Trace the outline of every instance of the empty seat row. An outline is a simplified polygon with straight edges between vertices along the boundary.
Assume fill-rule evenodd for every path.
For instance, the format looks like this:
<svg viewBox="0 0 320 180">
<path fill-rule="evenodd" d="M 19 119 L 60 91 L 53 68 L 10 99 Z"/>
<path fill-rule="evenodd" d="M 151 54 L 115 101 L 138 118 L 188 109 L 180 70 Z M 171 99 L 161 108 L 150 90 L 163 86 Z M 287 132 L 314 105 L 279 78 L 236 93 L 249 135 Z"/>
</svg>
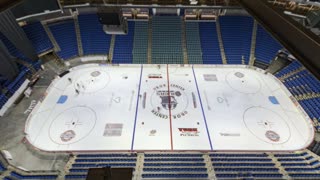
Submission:
<svg viewBox="0 0 320 180">
<path fill-rule="evenodd" d="M 296 153 L 284 154 L 274 154 L 274 157 L 297 157 L 304 156 L 308 154 L 307 152 L 302 152 L 304 153 L 298 153 L 294 154 Z"/>
<path fill-rule="evenodd" d="M 183 167 L 187 167 L 194 166 L 196 167 L 205 166 L 205 163 L 199 163 L 191 162 L 185 163 L 187 162 L 181 163 L 167 163 L 158 162 L 154 163 L 144 163 L 144 166 L 147 167 L 176 167 L 174 166 Z"/>
<path fill-rule="evenodd" d="M 145 158 L 145 160 L 144 158 L 145 162 L 157 162 L 172 161 L 176 161 L 180 162 L 178 161 L 182 162 L 187 161 L 196 162 L 200 162 L 204 160 L 203 158 Z"/>
<path fill-rule="evenodd" d="M 217 172 L 229 171 L 230 172 L 254 172 L 258 171 L 263 172 L 277 172 L 280 170 L 277 168 L 269 168 L 271 167 L 265 168 L 259 168 L 255 167 L 249 168 L 232 168 L 224 167 L 222 168 L 215 168 L 213 169 Z"/>
<path fill-rule="evenodd" d="M 320 169 L 320 167 L 314 168 L 304 168 L 300 167 L 298 168 L 286 168 L 284 169 L 288 172 L 310 172 L 314 171 L 318 172 Z"/>
<path fill-rule="evenodd" d="M 245 161 L 254 162 L 270 162 L 273 160 L 266 158 L 212 158 L 211 160 L 214 162 L 218 161 L 222 162 L 220 161 L 225 162 L 247 162 Z"/>
<path fill-rule="evenodd" d="M 11 176 L 18 179 L 25 179 L 23 180 L 34 179 L 38 180 L 47 179 L 56 179 L 57 177 L 57 175 L 22 175 L 18 173 L 14 172 L 11 172 L 10 175 Z"/>
<path fill-rule="evenodd" d="M 266 154 L 235 154 L 219 153 L 214 153 L 216 154 L 211 154 L 208 156 L 213 157 L 268 157 L 268 155 Z"/>
<path fill-rule="evenodd" d="M 147 154 L 149 153 L 143 155 L 146 157 L 201 157 L 204 155 L 202 154 Z"/>
<path fill-rule="evenodd" d="M 282 174 L 278 173 L 274 173 L 262 174 L 252 174 L 254 173 L 246 174 L 241 174 L 243 173 L 237 174 L 231 174 L 221 173 L 217 173 L 216 176 L 218 178 L 246 178 L 250 177 L 257 178 L 282 178 Z"/>
<path fill-rule="evenodd" d="M 205 168 L 143 168 L 144 173 L 145 172 L 150 172 L 148 171 L 153 172 L 182 172 L 180 171 L 187 172 L 205 172 L 208 170 Z"/>
<path fill-rule="evenodd" d="M 112 158 L 108 159 L 77 159 L 74 161 L 78 163 L 81 162 L 86 162 L 84 163 L 89 162 L 135 162 L 136 160 L 137 159 L 127 158 Z"/>
<path fill-rule="evenodd" d="M 207 178 L 208 176 L 208 174 L 207 173 L 195 174 L 182 174 L 178 173 L 180 174 L 142 174 L 142 178 L 180 178 L 185 179 L 194 178 L 192 179 L 199 178 Z"/>
<path fill-rule="evenodd" d="M 320 173 L 293 173 L 295 174 L 290 174 L 288 175 L 294 178 L 298 178 L 296 179 L 300 178 L 302 179 L 305 178 L 310 178 L 314 179 L 315 178 L 320 179 Z"/>
<path fill-rule="evenodd" d="M 65 178 L 68 179 L 86 179 L 87 175 L 66 175 Z"/>
<path fill-rule="evenodd" d="M 97 158 L 112 157 L 137 157 L 137 154 L 78 154 L 77 157 L 80 158 Z"/>
<path fill-rule="evenodd" d="M 228 162 L 230 163 L 213 163 L 214 168 L 215 167 L 219 167 L 217 166 L 222 167 L 272 167 L 276 165 L 273 163 L 232 163 Z"/>
<path fill-rule="evenodd" d="M 92 164 L 94 163 L 90 163 L 80 164 L 76 163 L 71 166 L 74 168 L 87 168 L 102 167 L 133 167 L 137 164 L 133 163 L 98 163 Z"/>
</svg>

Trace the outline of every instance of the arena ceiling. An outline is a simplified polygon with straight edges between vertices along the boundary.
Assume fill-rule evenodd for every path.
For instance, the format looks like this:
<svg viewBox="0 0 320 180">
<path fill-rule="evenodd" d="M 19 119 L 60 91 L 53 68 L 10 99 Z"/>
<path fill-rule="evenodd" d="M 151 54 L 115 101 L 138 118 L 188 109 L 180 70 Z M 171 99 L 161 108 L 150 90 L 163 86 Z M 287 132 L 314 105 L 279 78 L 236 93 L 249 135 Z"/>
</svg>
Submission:
<svg viewBox="0 0 320 180">
<path fill-rule="evenodd" d="M 124 6 L 129 5 L 146 5 L 173 6 L 177 5 L 180 6 L 191 7 L 202 8 L 198 6 L 213 6 L 220 7 L 218 6 L 232 7 L 236 7 L 240 8 L 239 0 L 58 0 L 62 6 L 69 6 L 89 3 L 90 4 L 96 4 L 94 5 L 104 4 Z M 309 11 L 320 10 L 320 4 L 312 2 L 303 2 L 296 0 L 264 0 L 271 4 L 278 9 L 285 11 L 289 11 L 296 14 L 302 15 L 306 15 Z"/>
<path fill-rule="evenodd" d="M 95 4 L 104 4 L 102 3 L 111 4 L 124 4 L 143 5 L 150 5 L 154 4 L 161 5 L 190 5 L 192 1 L 197 1 L 197 5 L 219 6 L 238 6 L 237 0 L 64 0 L 60 0 L 61 5 L 67 5 L 82 4 L 86 3 Z"/>
</svg>

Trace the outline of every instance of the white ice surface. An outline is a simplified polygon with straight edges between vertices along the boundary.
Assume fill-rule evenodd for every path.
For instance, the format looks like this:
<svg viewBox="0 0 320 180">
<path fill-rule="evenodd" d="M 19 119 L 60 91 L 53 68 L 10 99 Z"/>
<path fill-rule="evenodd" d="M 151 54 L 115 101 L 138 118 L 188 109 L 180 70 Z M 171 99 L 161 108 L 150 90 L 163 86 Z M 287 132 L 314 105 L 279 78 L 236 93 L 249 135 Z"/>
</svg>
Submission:
<svg viewBox="0 0 320 180">
<path fill-rule="evenodd" d="M 212 66 L 148 65 L 125 65 L 115 66 L 92 64 L 83 65 L 70 69 L 70 72 L 61 78 L 57 77 L 48 88 L 43 101 L 39 103 L 30 115 L 25 128 L 27 140 L 35 147 L 45 151 L 94 151 L 169 150 L 199 150 L 276 151 L 291 151 L 305 148 L 313 140 L 313 128 L 310 120 L 298 104 L 294 104 L 290 97 L 291 95 L 275 77 L 260 70 L 250 69 L 244 66 Z M 67 96 L 66 102 L 62 104 L 58 103 L 60 96 Z M 274 104 L 269 100 L 269 96 L 274 96 L 280 104 Z M 166 97 L 170 89 L 170 98 Z"/>
</svg>

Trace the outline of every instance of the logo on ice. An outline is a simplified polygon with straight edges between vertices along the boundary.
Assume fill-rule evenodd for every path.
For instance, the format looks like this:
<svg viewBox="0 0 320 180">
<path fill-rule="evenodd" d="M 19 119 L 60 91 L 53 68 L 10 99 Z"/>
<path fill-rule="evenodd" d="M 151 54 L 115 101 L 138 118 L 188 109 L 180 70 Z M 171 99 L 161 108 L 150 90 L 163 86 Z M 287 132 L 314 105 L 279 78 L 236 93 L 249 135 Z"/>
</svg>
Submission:
<svg viewBox="0 0 320 180">
<path fill-rule="evenodd" d="M 169 110 L 169 109 L 172 110 L 176 108 L 178 104 L 178 103 L 175 97 L 176 95 L 177 97 L 181 96 L 181 92 L 179 91 L 170 91 L 170 93 L 167 91 L 157 91 L 157 95 L 161 98 L 161 104 L 164 109 Z"/>
<path fill-rule="evenodd" d="M 169 87 L 165 84 L 161 84 L 153 88 L 154 92 L 151 97 L 151 103 L 154 108 L 153 110 L 152 108 L 152 113 L 157 116 L 164 119 L 169 119 L 167 111 L 172 111 L 172 115 L 173 119 L 178 119 L 187 115 L 189 113 L 186 111 L 188 104 L 188 100 L 187 96 L 184 91 L 186 90 L 181 86 L 176 84 L 170 84 Z"/>
<path fill-rule="evenodd" d="M 180 136 L 189 136 L 187 137 L 194 136 L 199 136 L 199 132 L 200 133 L 197 128 L 178 128 L 180 132 Z"/>
</svg>

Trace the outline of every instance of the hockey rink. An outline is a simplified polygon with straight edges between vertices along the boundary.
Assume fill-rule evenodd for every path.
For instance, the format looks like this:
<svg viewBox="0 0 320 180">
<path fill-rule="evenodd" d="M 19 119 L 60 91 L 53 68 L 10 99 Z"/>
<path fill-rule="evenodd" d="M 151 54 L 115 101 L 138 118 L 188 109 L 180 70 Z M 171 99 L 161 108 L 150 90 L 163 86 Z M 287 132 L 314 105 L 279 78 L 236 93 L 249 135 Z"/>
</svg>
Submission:
<svg viewBox="0 0 320 180">
<path fill-rule="evenodd" d="M 259 69 L 253 69 L 240 65 L 113 65 L 87 64 L 72 68 L 63 75 L 56 77 L 48 88 L 42 99 L 38 103 L 28 117 L 25 128 L 26 140 L 36 148 L 45 151 L 189 151 L 292 151 L 306 148 L 313 141 L 314 132 L 311 120 L 285 87 L 276 77 Z"/>
</svg>

